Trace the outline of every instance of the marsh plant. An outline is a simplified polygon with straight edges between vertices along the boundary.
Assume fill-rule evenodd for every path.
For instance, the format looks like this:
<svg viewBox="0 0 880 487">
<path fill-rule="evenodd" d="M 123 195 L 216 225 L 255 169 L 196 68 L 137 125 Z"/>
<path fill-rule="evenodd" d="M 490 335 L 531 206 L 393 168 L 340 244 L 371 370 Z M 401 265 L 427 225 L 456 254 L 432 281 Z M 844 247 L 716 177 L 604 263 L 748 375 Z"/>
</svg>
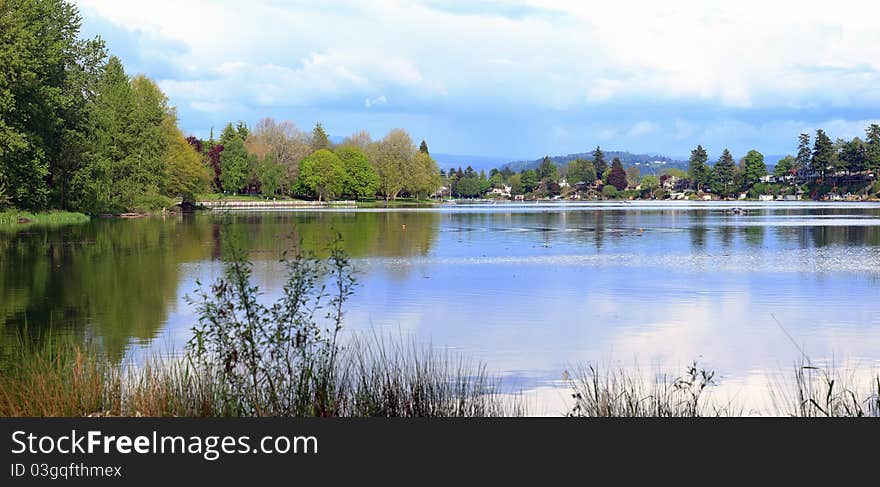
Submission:
<svg viewBox="0 0 880 487">
<path fill-rule="evenodd" d="M 348 257 L 335 245 L 326 261 L 300 252 L 281 261 L 288 275 L 279 299 L 271 305 L 261 304 L 261 291 L 252 281 L 252 266 L 241 248 L 228 243 L 224 275 L 207 287 L 201 285 L 194 298 L 188 298 L 196 307 L 199 321 L 187 346 L 188 358 L 198 370 L 212 372 L 224 386 L 224 402 L 233 403 L 239 414 L 263 416 L 325 416 L 339 414 L 335 388 L 339 346 L 337 341 L 344 314 L 343 309 L 355 286 L 354 272 Z"/>
<path fill-rule="evenodd" d="M 802 417 L 880 417 L 880 374 L 874 374 L 870 380 L 864 381 L 857 378 L 854 371 L 847 372 L 847 368 L 817 366 L 805 358 L 805 362 L 795 367 L 794 384 L 777 384 L 771 387 L 771 396 L 777 415 L 784 415 Z"/>
<path fill-rule="evenodd" d="M 608 369 L 604 371 L 593 365 L 578 369 L 574 376 L 568 377 L 574 403 L 567 416 L 576 417 L 691 417 L 728 415 L 732 413 L 729 407 L 722 408 L 712 405 L 708 398 L 709 388 L 716 385 L 714 371 L 700 367 L 696 361 L 687 367 L 685 374 L 674 378 L 662 373 L 651 379 L 646 379 L 637 371 L 630 371 L 623 368 Z"/>
</svg>

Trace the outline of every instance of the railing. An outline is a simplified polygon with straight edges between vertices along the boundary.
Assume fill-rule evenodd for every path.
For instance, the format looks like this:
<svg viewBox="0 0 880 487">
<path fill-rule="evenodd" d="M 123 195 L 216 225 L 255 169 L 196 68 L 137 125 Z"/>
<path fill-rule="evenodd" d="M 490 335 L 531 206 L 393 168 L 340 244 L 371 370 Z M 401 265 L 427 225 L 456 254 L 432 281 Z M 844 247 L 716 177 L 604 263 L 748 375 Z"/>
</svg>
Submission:
<svg viewBox="0 0 880 487">
<path fill-rule="evenodd" d="M 212 210 L 216 209 L 231 210 L 243 210 L 252 209 L 256 210 L 279 209 L 320 208 L 334 207 L 351 208 L 356 208 L 356 201 L 350 200 L 323 202 L 313 201 L 294 201 L 288 200 L 274 201 L 270 200 L 262 201 L 246 201 L 224 200 L 217 200 L 215 201 L 205 201 L 197 202 L 197 205 L 201 205 Z"/>
</svg>

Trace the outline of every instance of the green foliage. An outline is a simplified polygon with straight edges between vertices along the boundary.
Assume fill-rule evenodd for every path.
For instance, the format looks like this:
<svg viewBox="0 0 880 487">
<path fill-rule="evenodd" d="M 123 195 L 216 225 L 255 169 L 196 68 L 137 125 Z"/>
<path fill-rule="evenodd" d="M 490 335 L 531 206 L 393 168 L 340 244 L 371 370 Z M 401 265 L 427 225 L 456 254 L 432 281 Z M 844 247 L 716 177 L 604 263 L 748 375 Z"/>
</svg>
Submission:
<svg viewBox="0 0 880 487">
<path fill-rule="evenodd" d="M 708 159 L 707 151 L 699 144 L 691 153 L 689 161 L 688 174 L 693 189 L 700 190 L 709 182 L 709 169 L 706 163 Z"/>
<path fill-rule="evenodd" d="M 538 182 L 538 178 L 536 172 L 533 170 L 526 170 L 521 173 L 521 182 L 523 189 L 524 193 L 529 193 L 533 191 L 537 188 Z"/>
<path fill-rule="evenodd" d="M 404 130 L 394 129 L 386 137 L 371 146 L 370 158 L 378 174 L 378 192 L 384 196 L 385 200 L 394 200 L 405 188 L 412 171 L 416 150 L 410 137 Z"/>
<path fill-rule="evenodd" d="M 210 187 L 211 177 L 201 155 L 187 142 L 182 133 L 178 128 L 173 117 L 167 116 L 163 122 L 164 136 L 166 140 L 166 147 L 165 162 L 167 178 L 164 182 L 164 188 L 163 193 L 173 198 L 180 198 L 183 203 L 192 204 L 196 202 L 196 195 L 205 191 Z"/>
<path fill-rule="evenodd" d="M 615 186 L 611 184 L 606 184 L 602 189 L 602 194 L 603 198 L 608 199 L 612 199 L 616 198 L 619 192 Z"/>
<path fill-rule="evenodd" d="M 876 172 L 880 171 L 880 124 L 871 124 L 866 130 L 866 166 L 870 169 Z"/>
<path fill-rule="evenodd" d="M 340 194 L 358 199 L 373 197 L 376 193 L 378 185 L 378 175 L 376 171 L 370 163 L 365 153 L 357 147 L 351 146 L 344 146 L 336 149 L 335 153 L 341 161 L 345 177 Z"/>
<path fill-rule="evenodd" d="M 511 188 L 511 195 L 519 195 L 524 194 L 524 187 L 521 180 L 522 176 L 519 174 L 512 174 L 508 179 L 508 184 Z"/>
<path fill-rule="evenodd" d="M 312 151 L 325 150 L 329 150 L 332 148 L 330 143 L 329 138 L 320 122 L 317 122 L 313 130 L 310 144 Z"/>
<path fill-rule="evenodd" d="M 816 133 L 810 164 L 811 169 L 824 176 L 829 169 L 834 167 L 836 160 L 836 156 L 833 143 L 823 130 L 819 129 Z"/>
<path fill-rule="evenodd" d="M 761 178 L 767 175 L 766 165 L 765 164 L 763 155 L 759 152 L 755 150 L 750 150 L 744 158 L 744 180 L 747 185 L 753 185 L 760 181 Z"/>
<path fill-rule="evenodd" d="M 598 145 L 593 153 L 595 170 L 598 175 L 603 175 L 607 169 L 607 165 L 604 154 Z"/>
<path fill-rule="evenodd" d="M 221 177 L 221 181 L 224 191 L 236 193 L 242 190 L 248 181 L 252 161 L 241 137 L 235 135 L 228 143 L 224 144 L 224 150 L 220 155 Z"/>
<path fill-rule="evenodd" d="M 652 191 L 660 186 L 660 182 L 659 178 L 653 175 L 648 175 L 643 178 L 640 183 L 643 189 L 643 190 Z"/>
<path fill-rule="evenodd" d="M 425 199 L 438 189 L 441 185 L 439 170 L 435 161 L 427 152 L 419 151 L 414 157 L 406 186 L 406 190 L 414 197 Z M 489 186 L 484 174 L 480 184 L 484 188 L 484 192 Z"/>
<path fill-rule="evenodd" d="M 62 205 L 72 169 L 70 165 L 78 163 L 82 146 L 84 113 L 82 109 L 91 93 L 96 68 L 102 64 L 105 56 L 103 44 L 100 40 L 78 40 L 81 20 L 75 5 L 61 0 L 7 0 L 0 2 L 0 172 L 2 176 L 0 198 L 14 206 L 38 210 L 48 206 L 51 193 L 50 180 L 59 190 Z"/>
<path fill-rule="evenodd" d="M 553 181 L 555 182 L 558 178 L 558 169 L 556 165 L 551 161 L 549 157 L 545 157 L 539 166 L 536 171 L 537 177 L 539 181 Z"/>
<path fill-rule="evenodd" d="M 320 149 L 307 157 L 300 163 L 300 185 L 321 201 L 330 200 L 341 193 L 345 176 L 343 163 L 337 155 L 326 149 Z"/>
<path fill-rule="evenodd" d="M 778 161 L 775 167 L 773 172 L 774 176 L 779 177 L 784 177 L 789 175 L 794 168 L 798 161 L 793 157 L 789 155 L 784 158 Z"/>
<path fill-rule="evenodd" d="M 591 161 L 579 158 L 569 162 L 568 166 L 567 179 L 569 183 L 573 185 L 579 182 L 583 182 L 591 185 L 596 179 L 596 169 Z"/>
<path fill-rule="evenodd" d="M 712 191 L 723 196 L 728 195 L 732 190 L 736 168 L 734 160 L 728 149 L 724 149 L 719 161 L 715 164 L 711 171 L 710 178 L 710 186 Z"/>
</svg>

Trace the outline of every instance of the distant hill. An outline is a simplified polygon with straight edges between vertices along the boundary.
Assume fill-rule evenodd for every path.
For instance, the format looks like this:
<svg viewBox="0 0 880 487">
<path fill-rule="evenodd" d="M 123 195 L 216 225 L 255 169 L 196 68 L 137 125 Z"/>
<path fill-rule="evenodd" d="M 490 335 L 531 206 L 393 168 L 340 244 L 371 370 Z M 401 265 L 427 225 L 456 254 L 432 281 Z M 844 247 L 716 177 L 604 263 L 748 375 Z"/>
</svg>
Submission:
<svg viewBox="0 0 880 487">
<path fill-rule="evenodd" d="M 437 163 L 439 167 L 445 170 L 461 167 L 464 168 L 470 166 L 477 171 L 484 170 L 488 172 L 491 168 L 496 168 L 505 164 L 510 159 L 505 157 L 481 156 L 463 155 L 449 154 L 430 152 L 431 155 Z"/>
<path fill-rule="evenodd" d="M 651 154 L 638 154 L 622 151 L 605 151 L 606 160 L 610 164 L 614 157 L 619 157 L 625 168 L 634 166 L 639 168 L 642 175 L 659 174 L 665 169 L 673 168 L 687 170 L 688 161 L 675 160 L 666 156 Z M 510 162 L 504 165 L 516 173 L 526 169 L 534 169 L 538 167 L 544 158 L 534 160 Z M 558 166 L 564 166 L 569 162 L 578 158 L 593 160 L 592 152 L 586 153 L 569 154 L 564 156 L 551 156 L 550 159 Z"/>
</svg>

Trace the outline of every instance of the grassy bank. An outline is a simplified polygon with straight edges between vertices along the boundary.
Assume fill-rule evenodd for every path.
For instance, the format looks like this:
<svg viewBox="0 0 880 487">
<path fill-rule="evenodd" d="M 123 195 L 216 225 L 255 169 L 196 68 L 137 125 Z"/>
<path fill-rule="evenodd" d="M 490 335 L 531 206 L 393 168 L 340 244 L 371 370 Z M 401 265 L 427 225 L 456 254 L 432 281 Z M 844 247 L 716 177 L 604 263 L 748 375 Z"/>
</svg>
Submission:
<svg viewBox="0 0 880 487">
<path fill-rule="evenodd" d="M 288 411 L 278 410 L 267 382 L 259 403 L 230 383 L 223 369 L 198 365 L 190 358 L 152 358 L 139 365 L 113 363 L 95 349 L 66 342 L 38 346 L 23 346 L 13 360 L 4 364 L 5 371 L 0 377 L 0 416 L 142 416 L 231 417 L 235 416 L 358 417 L 474 417 L 523 415 L 524 409 L 518 400 L 499 394 L 498 383 L 487 374 L 483 367 L 423 347 L 387 345 L 377 341 L 358 342 L 341 353 L 334 366 L 316 362 L 307 370 L 295 371 L 296 387 L 290 389 L 283 403 L 296 406 Z"/>
<path fill-rule="evenodd" d="M 0 229 L 4 228 L 15 229 L 31 226 L 56 226 L 72 224 L 84 223 L 89 221 L 90 217 L 84 214 L 80 213 L 61 211 L 52 211 L 36 213 L 32 213 L 18 210 L 7 210 L 0 212 Z"/>
</svg>

